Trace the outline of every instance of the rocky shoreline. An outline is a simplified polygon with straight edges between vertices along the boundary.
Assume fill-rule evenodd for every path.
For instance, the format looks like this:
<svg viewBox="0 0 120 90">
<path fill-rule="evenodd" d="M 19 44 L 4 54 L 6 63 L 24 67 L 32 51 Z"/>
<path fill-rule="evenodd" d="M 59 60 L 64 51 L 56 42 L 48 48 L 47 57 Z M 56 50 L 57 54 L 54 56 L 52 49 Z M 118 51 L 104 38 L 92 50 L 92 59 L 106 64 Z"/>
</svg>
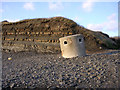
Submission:
<svg viewBox="0 0 120 90">
<path fill-rule="evenodd" d="M 120 88 L 120 77 L 119 79 L 120 73 L 120 50 L 108 50 L 104 52 L 92 53 L 85 55 L 87 56 L 81 57 L 77 57 L 69 59 L 66 59 L 61 56 L 61 54 L 39 53 L 31 52 L 24 52 L 12 53 L 8 53 L 2 52 L 2 88 L 72 88 L 70 87 L 79 88 Z"/>
</svg>

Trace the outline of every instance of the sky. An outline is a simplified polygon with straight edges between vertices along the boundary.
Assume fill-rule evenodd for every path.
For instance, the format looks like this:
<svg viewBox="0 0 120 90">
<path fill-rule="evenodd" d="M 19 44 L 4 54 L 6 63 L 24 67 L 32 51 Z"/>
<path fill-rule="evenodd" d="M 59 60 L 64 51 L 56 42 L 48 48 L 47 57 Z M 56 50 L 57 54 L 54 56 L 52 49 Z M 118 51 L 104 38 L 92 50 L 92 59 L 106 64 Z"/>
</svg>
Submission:
<svg viewBox="0 0 120 90">
<path fill-rule="evenodd" d="M 90 0 L 88 0 L 84 2 L 64 2 L 60 1 L 56 2 L 43 2 L 45 1 L 39 2 L 4 2 L 0 2 L 1 6 L 2 6 L 0 9 L 0 16 L 1 14 L 0 22 L 6 20 L 10 22 L 14 22 L 26 19 L 43 18 L 48 18 L 53 17 L 60 16 L 73 20 L 78 24 L 87 28 L 94 31 L 100 31 L 107 34 L 111 37 L 116 36 L 118 36 L 118 2 L 94 2 Z"/>
</svg>

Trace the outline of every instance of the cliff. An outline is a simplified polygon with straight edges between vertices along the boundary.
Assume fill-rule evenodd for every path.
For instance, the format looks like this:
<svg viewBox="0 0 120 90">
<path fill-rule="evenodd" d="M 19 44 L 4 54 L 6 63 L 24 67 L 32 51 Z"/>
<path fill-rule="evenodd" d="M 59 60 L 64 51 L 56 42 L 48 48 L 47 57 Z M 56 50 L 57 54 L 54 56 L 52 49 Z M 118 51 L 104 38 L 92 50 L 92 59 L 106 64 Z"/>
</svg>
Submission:
<svg viewBox="0 0 120 90">
<path fill-rule="evenodd" d="M 60 52 L 59 39 L 61 37 L 77 34 L 83 34 L 83 35 L 85 38 L 85 44 L 86 50 L 90 51 L 94 51 L 103 49 L 107 49 L 112 48 L 110 49 L 116 48 L 116 42 L 111 39 L 110 39 L 108 35 L 101 32 L 95 32 L 87 29 L 82 26 L 78 25 L 77 23 L 72 20 L 62 17 L 55 17 L 51 18 L 46 18 L 30 19 L 22 20 L 18 22 L 13 23 L 9 22 L 6 21 L 2 22 L 2 48 L 3 50 L 16 51 L 14 52 L 21 51 L 29 51 L 46 52 L 51 52 L 53 53 Z"/>
</svg>

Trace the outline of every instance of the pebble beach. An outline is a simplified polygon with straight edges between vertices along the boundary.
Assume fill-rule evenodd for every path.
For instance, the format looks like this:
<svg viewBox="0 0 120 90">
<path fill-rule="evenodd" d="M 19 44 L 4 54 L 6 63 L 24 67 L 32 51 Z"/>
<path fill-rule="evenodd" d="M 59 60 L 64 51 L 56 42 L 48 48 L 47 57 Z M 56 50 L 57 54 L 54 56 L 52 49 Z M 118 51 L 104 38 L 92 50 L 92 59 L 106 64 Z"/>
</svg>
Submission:
<svg viewBox="0 0 120 90">
<path fill-rule="evenodd" d="M 120 73 L 120 50 L 107 50 L 103 52 L 94 53 L 90 53 L 85 56 L 80 57 L 68 58 L 64 58 L 59 54 L 42 53 L 30 52 L 24 52 L 10 53 L 2 52 L 2 88 L 73 88 L 71 87 L 78 88 L 120 88 L 120 77 L 119 79 Z"/>
</svg>

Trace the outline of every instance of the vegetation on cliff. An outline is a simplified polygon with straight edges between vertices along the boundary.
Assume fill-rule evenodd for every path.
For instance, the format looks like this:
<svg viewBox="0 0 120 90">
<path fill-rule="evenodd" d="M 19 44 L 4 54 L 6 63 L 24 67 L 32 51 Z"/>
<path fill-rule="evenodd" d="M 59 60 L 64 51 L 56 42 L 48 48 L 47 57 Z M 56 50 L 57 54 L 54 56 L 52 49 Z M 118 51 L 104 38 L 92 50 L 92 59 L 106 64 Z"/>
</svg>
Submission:
<svg viewBox="0 0 120 90">
<path fill-rule="evenodd" d="M 83 34 L 83 35 L 85 39 L 85 41 L 86 49 L 91 51 L 92 50 L 109 49 L 114 49 L 118 48 L 116 41 L 110 38 L 109 37 L 108 35 L 101 32 L 96 32 L 88 29 L 82 26 L 77 24 L 77 23 L 72 20 L 62 17 L 55 17 L 51 18 L 44 18 L 30 19 L 22 20 L 18 22 L 13 22 L 15 23 L 4 21 L 3 23 L 2 21 L 2 26 L 3 36 L 7 37 L 6 36 L 5 32 L 10 32 L 14 33 L 15 36 L 17 34 L 15 33 L 23 32 L 27 35 L 29 31 L 29 36 L 32 36 L 32 32 L 35 32 L 34 36 L 38 34 L 35 34 L 38 32 L 39 34 L 42 33 L 42 35 L 38 37 L 43 37 L 45 36 L 46 38 L 55 37 L 58 39 L 58 38 L 71 35 L 78 34 Z"/>
</svg>

